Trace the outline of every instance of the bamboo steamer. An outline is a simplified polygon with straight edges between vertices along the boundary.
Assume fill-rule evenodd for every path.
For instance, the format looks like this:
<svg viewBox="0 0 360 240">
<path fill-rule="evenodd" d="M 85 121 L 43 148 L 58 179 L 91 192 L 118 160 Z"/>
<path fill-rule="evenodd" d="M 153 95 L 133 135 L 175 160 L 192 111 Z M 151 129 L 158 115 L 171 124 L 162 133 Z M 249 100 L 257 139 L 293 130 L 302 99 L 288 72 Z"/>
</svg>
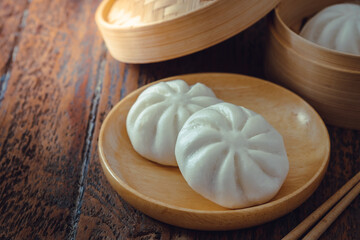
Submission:
<svg viewBox="0 0 360 240">
<path fill-rule="evenodd" d="M 300 95 L 311 104 L 315 107 L 326 123 L 347 128 L 360 129 L 360 56 L 343 53 L 317 45 L 301 37 L 299 34 L 301 27 L 306 21 L 309 18 L 325 7 L 347 1 L 331 0 L 312 1 L 308 0 L 287 0 L 281 2 L 276 8 L 269 22 L 269 39 L 267 48 L 266 63 L 266 73 L 268 78 L 292 90 Z"/>
<path fill-rule="evenodd" d="M 104 0 L 98 7 L 95 18 L 97 25 L 112 56 L 119 61 L 131 63 L 146 63 L 157 62 L 171 59 L 199 51 L 216 44 L 233 36 L 255 23 L 273 9 L 280 0 L 269 0 L 265 1 L 251 0 L 130 0 Z"/>
</svg>

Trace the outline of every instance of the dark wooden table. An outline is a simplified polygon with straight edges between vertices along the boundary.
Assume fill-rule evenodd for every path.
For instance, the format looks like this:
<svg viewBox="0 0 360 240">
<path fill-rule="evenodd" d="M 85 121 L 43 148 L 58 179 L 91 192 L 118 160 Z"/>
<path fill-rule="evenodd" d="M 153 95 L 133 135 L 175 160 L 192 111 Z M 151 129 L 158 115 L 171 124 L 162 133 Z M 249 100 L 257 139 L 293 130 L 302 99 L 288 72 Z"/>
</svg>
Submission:
<svg viewBox="0 0 360 240">
<path fill-rule="evenodd" d="M 120 63 L 111 57 L 94 23 L 94 13 L 100 1 L 70 0 L 0 0 L 0 7 L 0 239 L 211 239 L 279 239 L 285 235 L 360 170 L 360 131 L 350 130 L 328 126 L 332 146 L 330 163 L 325 177 L 320 186 L 312 196 L 296 210 L 277 220 L 253 228 L 224 232 L 206 232 L 183 229 L 165 224 L 152 219 L 133 208 L 119 197 L 106 180 L 100 166 L 97 145 L 99 129 L 106 115 L 115 104 L 130 92 L 147 83 L 165 77 L 187 73 L 204 72 L 226 72 L 239 73 L 264 78 L 263 61 L 266 39 L 266 20 L 262 20 L 244 32 L 220 44 L 195 54 L 166 62 L 142 65 Z M 320 239 L 360 239 L 360 198 L 358 197 L 340 216 Z"/>
</svg>

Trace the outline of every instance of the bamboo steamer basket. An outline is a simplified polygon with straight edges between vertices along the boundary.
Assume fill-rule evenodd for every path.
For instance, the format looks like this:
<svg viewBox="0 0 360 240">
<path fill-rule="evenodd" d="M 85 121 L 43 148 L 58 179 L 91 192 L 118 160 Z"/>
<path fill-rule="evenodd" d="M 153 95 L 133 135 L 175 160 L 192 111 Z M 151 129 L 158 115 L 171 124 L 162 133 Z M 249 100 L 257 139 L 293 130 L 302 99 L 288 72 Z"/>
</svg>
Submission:
<svg viewBox="0 0 360 240">
<path fill-rule="evenodd" d="M 265 69 L 268 78 L 292 90 L 300 95 L 311 104 L 315 107 L 326 123 L 347 128 L 360 129 L 360 56 L 343 53 L 320 46 L 309 41 L 301 37 L 299 33 L 303 24 L 311 17 L 322 9 L 328 6 L 347 1 L 331 0 L 321 0 L 317 1 L 309 0 L 283 0 L 276 8 L 269 22 L 269 37 L 267 49 Z"/>
<path fill-rule="evenodd" d="M 251 0 L 130 0 L 104 0 L 97 9 L 95 18 L 97 25 L 112 56 L 119 61 L 130 63 L 147 63 L 163 61 L 179 57 L 202 50 L 227 39 L 246 29 L 263 17 L 275 7 L 280 0 L 269 0 L 265 1 Z"/>
</svg>

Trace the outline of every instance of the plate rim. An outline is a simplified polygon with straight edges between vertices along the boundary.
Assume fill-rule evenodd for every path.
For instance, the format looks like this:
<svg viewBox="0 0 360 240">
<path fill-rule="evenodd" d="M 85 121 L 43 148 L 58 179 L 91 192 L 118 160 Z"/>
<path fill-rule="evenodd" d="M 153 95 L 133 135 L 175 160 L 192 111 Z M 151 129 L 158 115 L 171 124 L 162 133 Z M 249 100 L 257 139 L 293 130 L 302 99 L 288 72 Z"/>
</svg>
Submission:
<svg viewBox="0 0 360 240">
<path fill-rule="evenodd" d="M 205 73 L 183 74 L 169 77 L 158 80 L 145 85 L 135 90 L 122 99 L 117 103 L 114 106 L 109 112 L 102 123 L 99 134 L 98 145 L 99 159 L 107 178 L 108 178 L 108 174 L 120 185 L 122 189 L 136 197 L 141 199 L 152 205 L 185 213 L 194 213 L 198 215 L 213 215 L 234 214 L 249 213 L 255 211 L 260 211 L 265 208 L 271 209 L 275 206 L 283 204 L 299 195 L 318 180 L 318 184 L 308 197 L 295 207 L 296 208 L 310 197 L 316 189 L 317 189 L 325 174 L 330 160 L 331 144 L 329 134 L 326 126 L 323 120 L 314 108 L 303 99 L 301 97 L 287 89 L 269 81 L 258 78 L 240 74 L 211 72 L 209 73 Z M 326 133 L 326 143 L 328 146 L 328 150 L 323 158 L 321 165 L 314 175 L 303 185 L 298 189 L 291 193 L 281 198 L 258 205 L 250 207 L 237 209 L 215 210 L 201 210 L 175 206 L 168 203 L 157 200 L 145 195 L 133 188 L 115 174 L 105 156 L 103 142 L 105 127 L 110 118 L 125 101 L 132 96 L 141 92 L 148 87 L 152 85 L 160 82 L 173 80 L 181 77 L 194 75 L 198 76 L 205 75 L 229 75 L 236 76 L 240 78 L 247 78 L 260 81 L 262 83 L 268 84 L 286 91 L 300 100 L 308 106 L 315 113 Z M 114 187 L 109 179 L 107 179 L 111 184 L 114 190 L 123 198 L 119 192 Z M 127 201 L 130 205 L 134 206 L 132 203 Z M 289 213 L 291 211 L 287 211 L 285 214 Z"/>
</svg>

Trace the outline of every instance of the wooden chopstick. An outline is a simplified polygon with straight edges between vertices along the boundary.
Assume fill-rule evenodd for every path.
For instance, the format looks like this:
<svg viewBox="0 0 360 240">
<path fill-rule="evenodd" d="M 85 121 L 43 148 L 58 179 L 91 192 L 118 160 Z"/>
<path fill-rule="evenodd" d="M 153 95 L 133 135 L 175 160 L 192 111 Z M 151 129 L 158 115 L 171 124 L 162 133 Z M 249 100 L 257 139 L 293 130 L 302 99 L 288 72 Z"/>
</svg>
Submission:
<svg viewBox="0 0 360 240">
<path fill-rule="evenodd" d="M 360 192 L 360 182 L 334 207 L 311 231 L 302 239 L 305 240 L 314 240 L 319 238 L 320 236 L 333 222 L 343 211 L 359 194 Z"/>
<path fill-rule="evenodd" d="M 326 224 L 322 223 L 309 233 L 306 237 L 309 237 L 306 239 L 318 239 L 314 236 L 320 236 L 326 229 L 336 218 L 351 202 L 359 193 L 360 177 L 360 172 L 359 172 L 350 180 L 323 204 L 304 220 L 295 228 L 292 231 L 282 238 L 282 240 L 292 240 L 300 238 L 308 229 L 312 226 L 333 206 L 347 193 L 350 192 L 345 198 L 336 205 L 336 210 L 335 208 L 326 215 L 326 220 L 324 217 L 324 222 L 330 222 Z M 354 188 L 351 192 L 350 190 L 354 187 Z M 308 235 L 311 233 L 310 237 Z"/>
</svg>

